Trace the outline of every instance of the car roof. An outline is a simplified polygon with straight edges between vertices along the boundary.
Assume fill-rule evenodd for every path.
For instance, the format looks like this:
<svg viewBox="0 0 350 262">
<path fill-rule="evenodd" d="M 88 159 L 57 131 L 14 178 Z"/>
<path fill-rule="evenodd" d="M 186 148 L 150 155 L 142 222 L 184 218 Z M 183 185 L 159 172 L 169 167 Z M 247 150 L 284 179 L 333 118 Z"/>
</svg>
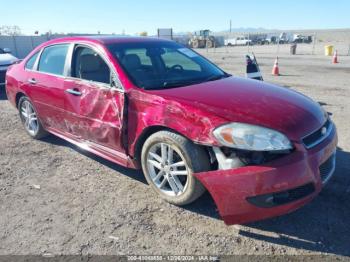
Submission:
<svg viewBox="0 0 350 262">
<path fill-rule="evenodd" d="M 148 42 L 171 42 L 170 40 L 162 39 L 154 37 L 136 37 L 124 36 L 102 35 L 92 35 L 90 36 L 79 36 L 71 37 L 57 38 L 50 41 L 48 42 L 51 44 L 63 42 L 86 41 L 88 41 L 105 45 L 116 43 L 127 43 Z"/>
</svg>

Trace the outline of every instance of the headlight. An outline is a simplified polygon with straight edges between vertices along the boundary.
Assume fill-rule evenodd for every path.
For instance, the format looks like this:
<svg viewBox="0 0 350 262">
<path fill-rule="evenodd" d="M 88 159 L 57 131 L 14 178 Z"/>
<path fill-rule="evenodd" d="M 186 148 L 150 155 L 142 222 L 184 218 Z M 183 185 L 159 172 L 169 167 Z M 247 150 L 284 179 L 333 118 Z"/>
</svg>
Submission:
<svg viewBox="0 0 350 262">
<path fill-rule="evenodd" d="M 221 145 L 233 148 L 255 151 L 268 151 L 287 150 L 292 148 L 292 145 L 290 141 L 286 136 L 279 132 L 271 129 L 266 128 L 248 124 L 238 123 L 231 123 L 219 127 L 215 129 L 213 133 Z"/>
</svg>

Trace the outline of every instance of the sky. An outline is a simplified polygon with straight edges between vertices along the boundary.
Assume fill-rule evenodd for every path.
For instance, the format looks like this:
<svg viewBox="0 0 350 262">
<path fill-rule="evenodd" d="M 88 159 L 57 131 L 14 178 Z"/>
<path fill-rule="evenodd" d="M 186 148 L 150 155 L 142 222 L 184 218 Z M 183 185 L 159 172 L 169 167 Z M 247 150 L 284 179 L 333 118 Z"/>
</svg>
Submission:
<svg viewBox="0 0 350 262">
<path fill-rule="evenodd" d="M 118 33 L 135 34 L 145 31 L 150 35 L 156 34 L 158 28 L 173 28 L 174 32 L 190 32 L 202 29 L 209 29 L 213 31 L 223 31 L 229 29 L 229 21 L 232 20 L 232 28 L 295 29 L 319 29 L 350 28 L 350 0 L 337 0 L 333 1 L 319 0 L 247 0 L 243 1 L 227 0 L 175 0 L 171 1 L 161 0 L 65 0 L 26 0 L 22 1 L 14 0 L 0 0 L 1 13 L 0 18 L 0 25 L 19 25 L 23 34 L 33 34 L 37 29 L 40 34 L 50 31 L 60 33 L 85 33 L 94 34 L 99 31 L 103 34 Z"/>
</svg>

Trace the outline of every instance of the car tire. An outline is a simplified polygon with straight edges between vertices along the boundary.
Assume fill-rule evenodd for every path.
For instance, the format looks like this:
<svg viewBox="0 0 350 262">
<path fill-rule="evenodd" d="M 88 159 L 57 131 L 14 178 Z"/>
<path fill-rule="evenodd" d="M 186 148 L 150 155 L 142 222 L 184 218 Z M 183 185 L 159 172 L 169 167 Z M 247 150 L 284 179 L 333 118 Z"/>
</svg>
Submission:
<svg viewBox="0 0 350 262">
<path fill-rule="evenodd" d="M 18 109 L 20 117 L 20 118 L 25 129 L 25 130 L 29 136 L 35 139 L 40 139 L 48 135 L 49 134 L 43 127 L 41 123 L 37 113 L 32 103 L 27 96 L 22 96 L 19 101 L 18 104 Z"/>
<path fill-rule="evenodd" d="M 181 135 L 168 131 L 160 131 L 150 136 L 145 142 L 142 148 L 141 157 L 141 161 L 143 172 L 149 185 L 161 196 L 161 198 L 172 204 L 180 206 L 186 205 L 198 199 L 206 190 L 203 186 L 193 175 L 193 173 L 201 172 L 210 170 L 210 164 L 208 156 L 204 149 Z M 181 163 L 183 161 L 185 165 L 177 167 L 172 170 L 172 165 Z M 170 149 L 172 150 L 171 159 L 168 156 Z M 187 171 L 187 175 L 174 175 L 177 174 L 185 174 Z M 173 190 L 173 187 L 180 191 Z M 164 154 L 168 157 L 163 158 Z M 174 187 L 174 180 L 176 183 Z M 157 155 L 155 159 L 154 155 Z M 179 181 L 181 184 L 179 187 Z M 180 190 L 182 185 L 182 191 Z M 169 161 L 164 161 L 166 159 Z"/>
</svg>

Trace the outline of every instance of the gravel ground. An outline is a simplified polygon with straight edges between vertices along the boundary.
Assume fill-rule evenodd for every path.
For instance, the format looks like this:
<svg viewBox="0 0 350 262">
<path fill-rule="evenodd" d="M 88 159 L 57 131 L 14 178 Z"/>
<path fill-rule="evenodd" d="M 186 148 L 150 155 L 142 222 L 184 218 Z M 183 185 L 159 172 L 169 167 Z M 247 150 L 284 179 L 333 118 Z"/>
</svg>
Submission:
<svg viewBox="0 0 350 262">
<path fill-rule="evenodd" d="M 56 137 L 51 136 L 41 141 L 32 140 L 27 136 L 20 123 L 17 112 L 7 101 L 2 87 L 0 105 L 0 255 L 11 254 L 101 254 L 105 255 L 120 254 L 214 254 L 218 255 L 239 254 L 316 254 L 320 253 L 350 256 L 350 153 L 350 128 L 349 119 L 350 107 L 349 102 L 350 96 L 349 89 L 350 57 L 339 57 L 341 63 L 337 65 L 330 64 L 331 58 L 318 55 L 310 56 L 311 45 L 299 45 L 298 49 L 299 55 L 292 57 L 288 55 L 288 46 L 280 46 L 280 70 L 283 75 L 277 78 L 270 75 L 276 52 L 275 47 L 255 47 L 253 50 L 256 54 L 266 81 L 273 82 L 300 91 L 322 103 L 327 110 L 333 113 L 333 118 L 337 126 L 339 135 L 338 162 L 335 175 L 329 184 L 314 201 L 296 212 L 280 217 L 252 224 L 226 227 L 218 215 L 215 206 L 209 194 L 205 195 L 195 203 L 184 208 L 175 207 L 160 200 L 146 184 L 143 175 L 138 171 L 126 169 L 83 151 Z M 247 51 L 247 47 L 233 47 L 200 52 L 229 72 L 243 77 L 245 70 L 244 55 Z"/>
</svg>

